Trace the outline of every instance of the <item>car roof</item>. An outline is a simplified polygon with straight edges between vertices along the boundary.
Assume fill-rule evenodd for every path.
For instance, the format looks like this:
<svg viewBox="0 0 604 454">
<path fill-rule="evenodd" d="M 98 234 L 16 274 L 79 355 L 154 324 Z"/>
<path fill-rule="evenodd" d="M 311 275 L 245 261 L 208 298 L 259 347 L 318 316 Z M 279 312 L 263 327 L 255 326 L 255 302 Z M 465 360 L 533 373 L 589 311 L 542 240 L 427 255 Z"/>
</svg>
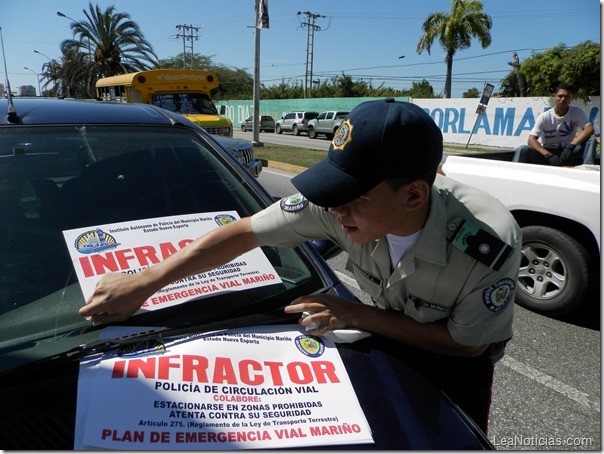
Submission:
<svg viewBox="0 0 604 454">
<path fill-rule="evenodd" d="M 22 125 L 67 124 L 139 124 L 143 123 L 157 125 L 164 125 L 185 124 L 196 129 L 196 125 L 183 117 L 152 105 L 105 102 L 93 100 L 73 100 L 53 98 L 25 98 L 13 97 L 13 103 L 18 119 L 16 123 L 8 120 L 8 99 L 0 99 L 0 126 L 18 124 Z"/>
</svg>

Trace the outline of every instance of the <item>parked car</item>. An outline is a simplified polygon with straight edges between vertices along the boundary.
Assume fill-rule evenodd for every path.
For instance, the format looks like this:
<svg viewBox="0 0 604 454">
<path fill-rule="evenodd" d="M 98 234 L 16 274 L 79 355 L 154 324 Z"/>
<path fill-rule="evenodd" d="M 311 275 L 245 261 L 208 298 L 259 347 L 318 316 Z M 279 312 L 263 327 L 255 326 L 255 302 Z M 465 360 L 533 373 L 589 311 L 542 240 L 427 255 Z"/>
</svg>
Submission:
<svg viewBox="0 0 604 454">
<path fill-rule="evenodd" d="M 308 112 L 291 112 L 284 115 L 276 123 L 276 133 L 280 134 L 283 132 L 291 132 L 296 136 L 303 132 L 307 132 L 308 121 L 316 117 L 320 114 L 317 112 L 310 111 Z"/>
<path fill-rule="evenodd" d="M 275 132 L 275 121 L 272 116 L 266 115 L 261 115 L 260 122 L 260 126 L 259 131 L 262 132 L 271 132 L 271 133 Z M 241 130 L 244 132 L 249 131 L 253 131 L 253 116 L 250 116 L 243 121 L 241 125 Z"/>
<path fill-rule="evenodd" d="M 514 150 L 479 153 L 456 154 L 448 156 L 442 167 L 443 173 L 454 179 L 481 189 L 499 199 L 510 211 L 522 229 L 522 257 L 520 265 L 516 302 L 527 309 L 549 316 L 564 316 L 581 311 L 588 302 L 595 300 L 589 295 L 599 295 L 600 287 L 601 237 L 601 181 L 600 164 L 564 167 L 513 162 Z"/>
<path fill-rule="evenodd" d="M 328 140 L 332 139 L 335 133 L 349 112 L 347 111 L 327 111 L 319 114 L 316 118 L 309 121 L 307 126 L 308 138 L 315 139 L 320 134 L 324 134 Z"/>
<path fill-rule="evenodd" d="M 78 315 L 97 279 L 106 272 L 135 273 L 169 255 L 206 230 L 252 214 L 274 202 L 268 193 L 215 139 L 186 118 L 151 105 L 103 103 L 52 99 L 15 99 L 15 112 L 0 118 L 0 227 L 3 241 L 0 246 L 0 447 L 9 450 L 70 450 L 97 439 L 116 449 L 133 450 L 150 441 L 150 449 L 226 449 L 258 447 L 260 442 L 291 440 L 289 447 L 311 440 L 313 449 L 493 449 L 483 433 L 449 399 L 401 361 L 391 343 L 372 335 L 356 342 L 329 344 L 327 340 L 305 335 L 294 316 L 283 313 L 283 307 L 302 294 L 329 294 L 355 299 L 309 243 L 293 248 L 261 247 L 219 269 L 186 278 L 161 292 L 124 323 L 93 324 Z M 211 342 L 185 358 L 174 353 L 191 342 L 218 339 L 235 329 L 246 329 L 239 348 L 259 342 L 294 342 L 299 359 L 284 367 L 243 358 L 235 369 L 227 358 L 220 358 L 212 375 L 202 361 L 212 353 Z M 316 415 L 327 402 L 319 399 L 322 383 L 307 381 L 312 373 L 335 382 L 345 379 L 351 386 L 333 396 L 346 403 L 357 401 L 372 439 L 356 445 L 346 441 L 361 429 L 338 410 L 319 421 Z M 253 334 L 263 327 L 299 331 L 295 340 Z M 325 349 L 340 358 L 344 369 L 335 379 L 333 365 L 320 361 Z M 290 400 L 266 402 L 280 397 L 286 372 L 298 383 L 287 388 Z M 118 388 L 131 390 L 128 399 L 141 399 L 133 406 L 112 397 Z M 260 367 L 272 375 L 272 388 L 258 388 Z M 106 377 L 105 361 L 116 362 Z M 178 381 L 170 372 L 179 373 L 181 366 L 186 369 Z M 7 100 L 0 100 L 0 110 L 8 112 Z M 302 431 L 303 424 L 312 424 L 311 433 Z M 124 418 L 140 415 L 131 425 Z"/>
<path fill-rule="evenodd" d="M 258 177 L 262 170 L 262 161 L 258 158 L 255 155 L 252 142 L 244 139 L 221 136 L 211 136 L 247 169 L 250 173 L 256 177 Z"/>
</svg>

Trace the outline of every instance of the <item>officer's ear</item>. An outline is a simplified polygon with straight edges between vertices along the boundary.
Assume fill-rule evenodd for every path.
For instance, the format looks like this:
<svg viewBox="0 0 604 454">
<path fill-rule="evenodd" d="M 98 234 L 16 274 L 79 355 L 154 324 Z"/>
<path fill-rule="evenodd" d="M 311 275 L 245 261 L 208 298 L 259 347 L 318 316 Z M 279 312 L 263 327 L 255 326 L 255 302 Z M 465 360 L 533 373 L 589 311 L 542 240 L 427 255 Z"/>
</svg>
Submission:
<svg viewBox="0 0 604 454">
<path fill-rule="evenodd" d="M 420 208 L 424 206 L 429 202 L 430 190 L 430 186 L 425 180 L 417 179 L 407 184 L 405 193 L 404 200 L 407 209 L 412 210 Z"/>
</svg>

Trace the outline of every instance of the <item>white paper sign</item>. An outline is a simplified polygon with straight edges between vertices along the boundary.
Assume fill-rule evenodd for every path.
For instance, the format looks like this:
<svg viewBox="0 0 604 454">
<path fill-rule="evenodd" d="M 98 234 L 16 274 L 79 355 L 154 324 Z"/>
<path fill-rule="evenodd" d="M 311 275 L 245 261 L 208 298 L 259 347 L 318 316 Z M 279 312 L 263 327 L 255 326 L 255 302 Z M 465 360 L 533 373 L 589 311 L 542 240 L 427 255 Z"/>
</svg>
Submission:
<svg viewBox="0 0 604 454">
<path fill-rule="evenodd" d="M 68 230 L 63 232 L 85 299 L 91 296 L 97 283 L 104 274 L 111 272 L 136 273 L 163 260 L 204 234 L 222 225 L 240 219 L 236 211 L 226 211 L 165 217 L 125 222 Z M 166 286 L 148 299 L 138 312 L 142 312 L 165 308 L 196 298 L 211 296 L 221 293 L 281 283 L 282 281 L 260 248 L 257 248 L 242 255 L 231 262 L 211 271 L 191 276 Z"/>
<path fill-rule="evenodd" d="M 143 345 L 104 355 L 100 360 L 80 363 L 75 449 L 164 450 L 208 450 L 261 449 L 346 444 L 373 443 L 371 432 L 338 351 L 333 342 L 304 334 L 297 325 L 280 325 L 237 329 Z"/>
</svg>

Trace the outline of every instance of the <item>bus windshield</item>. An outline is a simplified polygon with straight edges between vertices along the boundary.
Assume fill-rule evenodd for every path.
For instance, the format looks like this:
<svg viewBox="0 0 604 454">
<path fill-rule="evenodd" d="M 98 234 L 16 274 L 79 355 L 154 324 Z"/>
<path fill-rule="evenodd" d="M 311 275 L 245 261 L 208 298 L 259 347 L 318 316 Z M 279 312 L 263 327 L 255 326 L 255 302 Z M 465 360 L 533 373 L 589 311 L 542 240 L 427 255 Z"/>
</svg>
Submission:
<svg viewBox="0 0 604 454">
<path fill-rule="evenodd" d="M 168 94 L 153 94 L 151 100 L 153 105 L 163 108 L 170 111 L 184 115 L 199 114 L 204 114 L 217 115 L 218 112 L 214 104 L 208 96 L 202 93 L 172 93 Z"/>
</svg>

